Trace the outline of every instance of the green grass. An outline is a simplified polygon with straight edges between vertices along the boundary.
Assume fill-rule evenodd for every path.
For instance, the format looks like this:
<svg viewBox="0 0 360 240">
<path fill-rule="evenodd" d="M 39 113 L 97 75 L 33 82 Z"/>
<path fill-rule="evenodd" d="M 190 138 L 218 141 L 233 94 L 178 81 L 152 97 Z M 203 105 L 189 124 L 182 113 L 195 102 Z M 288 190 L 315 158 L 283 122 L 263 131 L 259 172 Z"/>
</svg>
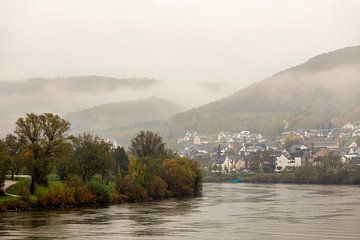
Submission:
<svg viewBox="0 0 360 240">
<path fill-rule="evenodd" d="M 30 180 L 28 179 L 20 179 L 17 183 L 11 186 L 6 190 L 7 192 L 7 193 L 15 195 L 19 195 L 21 190 L 21 189 L 25 188 L 29 189 L 30 184 Z"/>
<path fill-rule="evenodd" d="M 12 199 L 16 199 L 15 198 L 8 195 L 3 195 L 5 196 L 0 196 L 0 205 L 5 203 Z"/>
</svg>

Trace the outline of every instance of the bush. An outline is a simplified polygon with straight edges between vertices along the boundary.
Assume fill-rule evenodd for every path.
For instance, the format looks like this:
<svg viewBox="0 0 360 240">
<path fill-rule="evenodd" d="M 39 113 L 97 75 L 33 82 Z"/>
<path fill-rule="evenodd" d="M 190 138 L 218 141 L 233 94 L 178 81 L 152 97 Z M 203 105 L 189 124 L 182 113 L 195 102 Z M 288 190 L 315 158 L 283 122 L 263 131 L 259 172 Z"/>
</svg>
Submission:
<svg viewBox="0 0 360 240">
<path fill-rule="evenodd" d="M 22 186 L 19 190 L 18 194 L 19 194 L 20 197 L 21 195 L 21 200 L 22 200 L 29 203 L 31 202 L 31 194 L 29 188 L 27 187 Z"/>
<path fill-rule="evenodd" d="M 136 201 L 146 199 L 148 198 L 148 195 L 146 189 L 141 186 L 140 184 L 136 184 L 136 181 L 130 176 L 126 176 L 124 179 L 123 186 L 120 193 L 126 195 L 129 201 Z"/>
<path fill-rule="evenodd" d="M 165 180 L 158 176 L 157 176 L 152 177 L 152 178 L 147 186 L 147 189 L 146 189 L 149 196 L 153 198 L 160 198 L 172 196 L 172 192 L 168 190 L 168 185 Z"/>
<path fill-rule="evenodd" d="M 184 158 L 176 158 L 178 159 L 165 160 L 163 164 L 163 178 L 167 183 L 169 187 L 169 190 L 173 192 L 174 196 L 187 196 L 199 193 L 201 190 L 201 181 L 202 177 L 201 172 L 195 162 L 191 160 Z"/>
<path fill-rule="evenodd" d="M 98 181 L 91 181 L 89 184 L 89 188 L 92 194 L 93 193 L 96 197 L 96 203 L 103 205 L 102 204 L 110 203 L 111 199 L 111 192 L 109 186 L 106 185 Z"/>
<path fill-rule="evenodd" d="M 38 199 L 38 202 L 39 206 L 46 207 L 64 207 L 68 205 L 72 205 L 76 204 L 74 193 L 68 186 L 63 183 L 59 182 L 51 183 L 48 189 L 41 187 L 39 187 L 36 194 Z"/>
<path fill-rule="evenodd" d="M 79 205 L 88 204 L 95 204 L 96 202 L 96 196 L 90 191 L 89 186 L 84 183 L 81 179 L 80 177 L 76 176 L 72 177 L 69 177 L 66 181 L 66 185 L 74 191 L 74 194 L 75 200 Z"/>
<path fill-rule="evenodd" d="M 128 201 L 128 197 L 126 195 L 122 194 L 118 193 L 120 192 L 114 191 L 116 192 L 111 193 L 111 202 L 116 203 L 123 203 L 127 201 Z"/>
<path fill-rule="evenodd" d="M 10 210 L 19 211 L 28 210 L 30 207 L 28 203 L 18 198 L 12 198 L 4 204 L 4 208 L 5 206 L 6 210 Z"/>
</svg>

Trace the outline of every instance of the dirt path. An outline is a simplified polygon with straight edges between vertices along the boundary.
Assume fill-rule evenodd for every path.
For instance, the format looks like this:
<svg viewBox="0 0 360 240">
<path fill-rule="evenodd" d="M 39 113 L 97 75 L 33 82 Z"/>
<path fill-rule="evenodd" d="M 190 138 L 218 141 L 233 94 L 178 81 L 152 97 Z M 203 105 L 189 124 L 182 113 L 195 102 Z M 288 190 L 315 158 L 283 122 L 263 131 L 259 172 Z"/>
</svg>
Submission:
<svg viewBox="0 0 360 240">
<path fill-rule="evenodd" d="M 13 197 L 19 197 L 21 196 L 11 194 L 6 192 L 7 189 L 11 186 L 17 183 L 17 181 L 9 180 L 5 180 L 4 183 L 4 188 L 5 194 Z"/>
</svg>

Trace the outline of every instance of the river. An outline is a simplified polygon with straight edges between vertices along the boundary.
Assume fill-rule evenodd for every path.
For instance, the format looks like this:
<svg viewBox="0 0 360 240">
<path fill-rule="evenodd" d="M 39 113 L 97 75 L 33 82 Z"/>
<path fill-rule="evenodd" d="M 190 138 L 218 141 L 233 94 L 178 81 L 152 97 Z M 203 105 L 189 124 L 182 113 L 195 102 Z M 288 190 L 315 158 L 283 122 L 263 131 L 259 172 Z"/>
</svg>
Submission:
<svg viewBox="0 0 360 240">
<path fill-rule="evenodd" d="M 151 202 L 114 205 L 104 208 L 91 208 L 24 212 L 18 213 L 12 212 L 0 214 L 0 239 L 169 239 L 173 240 L 182 239 L 276 239 L 360 239 L 360 186 L 297 185 L 273 184 L 252 184 L 208 183 L 203 185 L 203 193 L 200 197 L 184 199 L 174 199 Z"/>
</svg>

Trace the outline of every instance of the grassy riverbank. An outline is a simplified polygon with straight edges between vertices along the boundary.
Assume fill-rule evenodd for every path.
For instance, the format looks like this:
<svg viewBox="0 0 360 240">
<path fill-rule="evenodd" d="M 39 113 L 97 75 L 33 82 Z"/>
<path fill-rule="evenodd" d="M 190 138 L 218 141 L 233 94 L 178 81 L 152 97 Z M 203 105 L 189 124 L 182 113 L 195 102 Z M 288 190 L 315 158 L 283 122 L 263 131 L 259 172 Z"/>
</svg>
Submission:
<svg viewBox="0 0 360 240">
<path fill-rule="evenodd" d="M 69 177 L 63 181 L 54 179 L 49 181 L 48 186 L 37 186 L 34 195 L 29 192 L 31 180 L 27 179 L 21 179 L 16 184 L 9 187 L 6 192 L 15 195 L 19 197 L 6 195 L 0 196 L 0 212 L 9 211 L 22 211 L 36 209 L 59 208 L 63 208 L 104 205 L 128 202 L 147 201 L 175 197 L 191 196 L 198 194 L 201 190 L 201 173 L 198 169 L 196 163 L 190 160 L 178 158 L 177 160 L 171 160 L 165 161 L 160 171 L 161 177 L 158 175 L 140 175 L 136 173 L 126 176 L 117 175 L 113 181 L 102 182 L 101 176 L 95 176 L 91 181 L 86 182 L 77 176 Z M 143 179 L 138 182 L 134 181 L 138 177 Z"/>
<path fill-rule="evenodd" d="M 42 115 L 27 114 L 25 118 L 21 118 L 17 121 L 15 135 L 7 135 L 4 139 L 0 139 L 0 185 L 7 186 L 12 183 L 5 179 L 5 175 L 15 175 L 20 169 L 31 178 L 23 179 L 6 190 L 11 196 L 0 193 L 0 211 L 16 210 L 14 211 L 42 208 L 59 208 L 129 202 L 195 195 L 201 191 L 202 176 L 198 163 L 190 159 L 180 157 L 165 147 L 162 137 L 155 133 L 148 131 L 142 131 L 132 140 L 128 151 L 96 136 L 89 134 L 74 136 L 67 135 L 70 125 L 67 121 L 56 115 L 46 113 Z"/>
<path fill-rule="evenodd" d="M 217 183 L 226 182 L 234 180 L 243 180 L 256 174 L 253 173 L 250 173 L 234 172 L 227 173 L 223 172 L 215 172 L 203 171 L 203 182 L 213 183 Z"/>
<path fill-rule="evenodd" d="M 233 180 L 241 180 L 242 182 L 263 183 L 283 183 L 306 184 L 360 184 L 360 166 L 344 166 L 344 165 L 332 162 L 326 162 L 321 165 L 313 166 L 305 166 L 296 168 L 293 172 L 267 173 L 255 173 L 251 174 L 247 173 L 224 173 L 220 172 L 214 173 L 208 172 L 204 172 L 204 182 L 225 182 Z"/>
</svg>

